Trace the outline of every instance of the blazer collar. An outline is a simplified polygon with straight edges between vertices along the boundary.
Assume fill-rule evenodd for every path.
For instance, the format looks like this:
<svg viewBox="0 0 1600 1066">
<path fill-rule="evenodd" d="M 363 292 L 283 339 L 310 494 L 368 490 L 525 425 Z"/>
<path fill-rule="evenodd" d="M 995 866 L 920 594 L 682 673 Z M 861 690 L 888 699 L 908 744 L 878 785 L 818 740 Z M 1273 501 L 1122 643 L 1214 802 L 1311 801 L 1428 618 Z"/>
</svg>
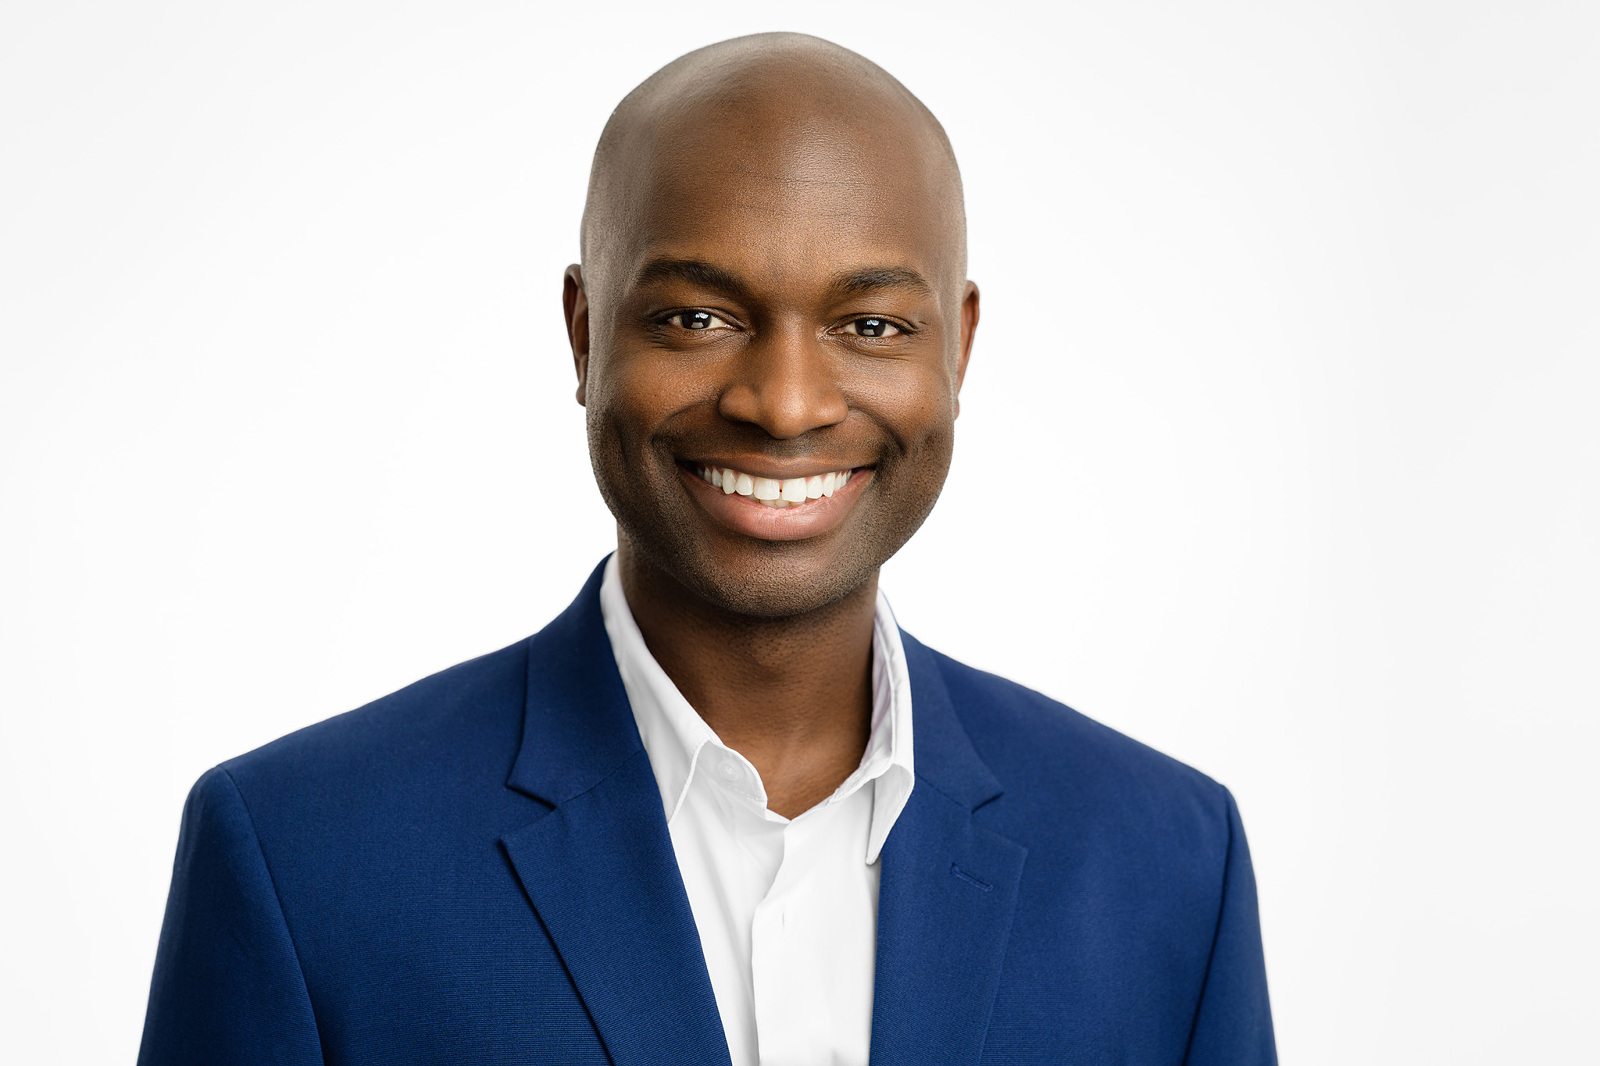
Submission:
<svg viewBox="0 0 1600 1066">
<path fill-rule="evenodd" d="M 606 562 L 601 560 L 570 607 L 529 640 L 527 687 L 523 736 L 507 785 L 555 807 L 597 785 L 643 749 L 604 627 L 598 595 Z"/>
<path fill-rule="evenodd" d="M 976 750 L 958 716 L 939 667 L 939 655 L 902 630 L 902 642 L 909 671 L 915 719 L 914 743 L 916 776 L 920 782 L 926 782 L 970 812 L 1003 794 L 1003 788 Z"/>
<path fill-rule="evenodd" d="M 529 642 L 527 698 L 522 742 L 507 785 L 553 806 L 586 791 L 644 749 L 605 630 L 599 595 L 607 560 L 600 561 L 571 605 Z M 971 811 L 1000 796 L 1004 790 L 975 749 L 957 715 L 934 652 L 902 629 L 900 634 L 910 681 L 914 719 L 914 763 L 916 775 Z"/>
</svg>

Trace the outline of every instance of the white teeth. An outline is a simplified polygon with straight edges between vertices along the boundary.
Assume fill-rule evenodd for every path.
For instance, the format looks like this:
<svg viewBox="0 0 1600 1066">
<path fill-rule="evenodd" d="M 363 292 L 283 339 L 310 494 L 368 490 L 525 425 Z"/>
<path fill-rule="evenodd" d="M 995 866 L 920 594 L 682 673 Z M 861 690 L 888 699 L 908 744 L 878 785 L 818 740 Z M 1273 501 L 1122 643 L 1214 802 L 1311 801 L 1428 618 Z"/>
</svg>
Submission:
<svg viewBox="0 0 1600 1066">
<path fill-rule="evenodd" d="M 705 481 L 727 494 L 738 494 L 752 497 L 765 505 L 777 508 L 786 508 L 833 495 L 847 483 L 851 475 L 849 470 L 833 471 L 818 475 L 784 479 L 778 479 L 754 476 L 726 467 L 697 466 L 696 473 Z"/>
</svg>

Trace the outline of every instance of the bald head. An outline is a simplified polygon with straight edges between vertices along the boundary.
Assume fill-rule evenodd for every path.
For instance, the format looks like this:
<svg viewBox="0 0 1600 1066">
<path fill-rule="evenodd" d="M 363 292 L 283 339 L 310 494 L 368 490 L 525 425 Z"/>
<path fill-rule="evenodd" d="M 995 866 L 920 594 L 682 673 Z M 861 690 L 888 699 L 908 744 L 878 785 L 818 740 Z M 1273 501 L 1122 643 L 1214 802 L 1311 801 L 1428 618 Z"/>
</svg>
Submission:
<svg viewBox="0 0 1600 1066">
<path fill-rule="evenodd" d="M 898 81 L 870 60 L 831 42 L 801 34 L 771 33 L 732 39 L 690 52 L 663 67 L 625 97 L 605 125 L 594 158 L 581 233 L 584 270 L 591 287 L 607 287 L 607 272 L 620 246 L 626 246 L 643 211 L 673 190 L 732 176 L 785 184 L 797 191 L 829 184 L 908 183 L 919 186 L 934 217 L 922 221 L 938 228 L 950 244 L 952 274 L 965 280 L 965 221 L 959 170 L 944 130 L 929 110 Z"/>
<path fill-rule="evenodd" d="M 846 49 L 812 37 L 783 34 L 740 38 L 690 53 L 659 71 L 622 101 L 605 128 L 596 154 L 583 227 L 583 261 L 565 272 L 563 301 L 596 480 L 619 525 L 618 557 L 624 573 L 652 573 L 698 602 L 740 617 L 787 618 L 864 594 L 869 616 L 876 569 L 911 535 L 932 507 L 949 467 L 960 388 L 978 319 L 978 288 L 967 280 L 960 176 L 942 128 L 924 106 L 885 71 Z M 844 477 L 844 492 L 761 503 L 771 485 L 820 487 L 827 472 Z"/>
</svg>

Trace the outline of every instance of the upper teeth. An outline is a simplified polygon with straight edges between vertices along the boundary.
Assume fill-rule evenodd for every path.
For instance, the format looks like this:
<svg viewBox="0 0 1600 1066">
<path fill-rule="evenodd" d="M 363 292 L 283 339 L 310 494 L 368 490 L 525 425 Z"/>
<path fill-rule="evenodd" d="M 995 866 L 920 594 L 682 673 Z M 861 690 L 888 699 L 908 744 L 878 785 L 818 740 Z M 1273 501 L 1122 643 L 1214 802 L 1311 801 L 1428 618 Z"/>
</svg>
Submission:
<svg viewBox="0 0 1600 1066">
<path fill-rule="evenodd" d="M 738 494 L 750 497 L 768 506 L 783 508 L 803 503 L 809 500 L 832 495 L 847 483 L 851 475 L 851 470 L 835 471 L 808 477 L 777 479 L 754 476 L 729 468 L 699 465 L 695 468 L 700 477 L 715 487 L 721 488 L 725 494 Z"/>
</svg>

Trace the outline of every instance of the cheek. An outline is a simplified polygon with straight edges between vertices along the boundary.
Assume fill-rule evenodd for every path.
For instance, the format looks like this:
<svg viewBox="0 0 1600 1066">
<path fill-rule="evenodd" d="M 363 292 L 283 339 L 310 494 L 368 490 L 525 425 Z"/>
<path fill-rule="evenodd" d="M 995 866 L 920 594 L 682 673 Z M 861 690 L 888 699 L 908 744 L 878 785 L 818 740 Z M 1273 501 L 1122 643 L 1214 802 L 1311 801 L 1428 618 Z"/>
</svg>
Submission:
<svg viewBox="0 0 1600 1066">
<path fill-rule="evenodd" d="M 955 413 L 955 391 L 951 377 L 936 366 L 893 366 L 860 392 L 860 404 L 898 445 L 898 450 L 909 458 L 948 459 L 952 444 Z"/>
<path fill-rule="evenodd" d="M 631 448 L 650 438 L 670 415 L 682 405 L 683 375 L 674 373 L 670 361 L 655 353 L 638 354 L 610 354 L 596 361 L 590 377 L 588 411 L 591 437 L 597 435 L 616 440 L 625 447 Z"/>
<path fill-rule="evenodd" d="M 640 495 L 640 487 L 654 482 L 646 471 L 649 442 L 658 423 L 658 416 L 651 403 L 652 391 L 647 387 L 641 388 L 631 376 L 609 372 L 593 377 L 586 410 L 586 427 L 591 461 L 597 479 L 614 512 L 620 506 L 627 506 Z"/>
</svg>

